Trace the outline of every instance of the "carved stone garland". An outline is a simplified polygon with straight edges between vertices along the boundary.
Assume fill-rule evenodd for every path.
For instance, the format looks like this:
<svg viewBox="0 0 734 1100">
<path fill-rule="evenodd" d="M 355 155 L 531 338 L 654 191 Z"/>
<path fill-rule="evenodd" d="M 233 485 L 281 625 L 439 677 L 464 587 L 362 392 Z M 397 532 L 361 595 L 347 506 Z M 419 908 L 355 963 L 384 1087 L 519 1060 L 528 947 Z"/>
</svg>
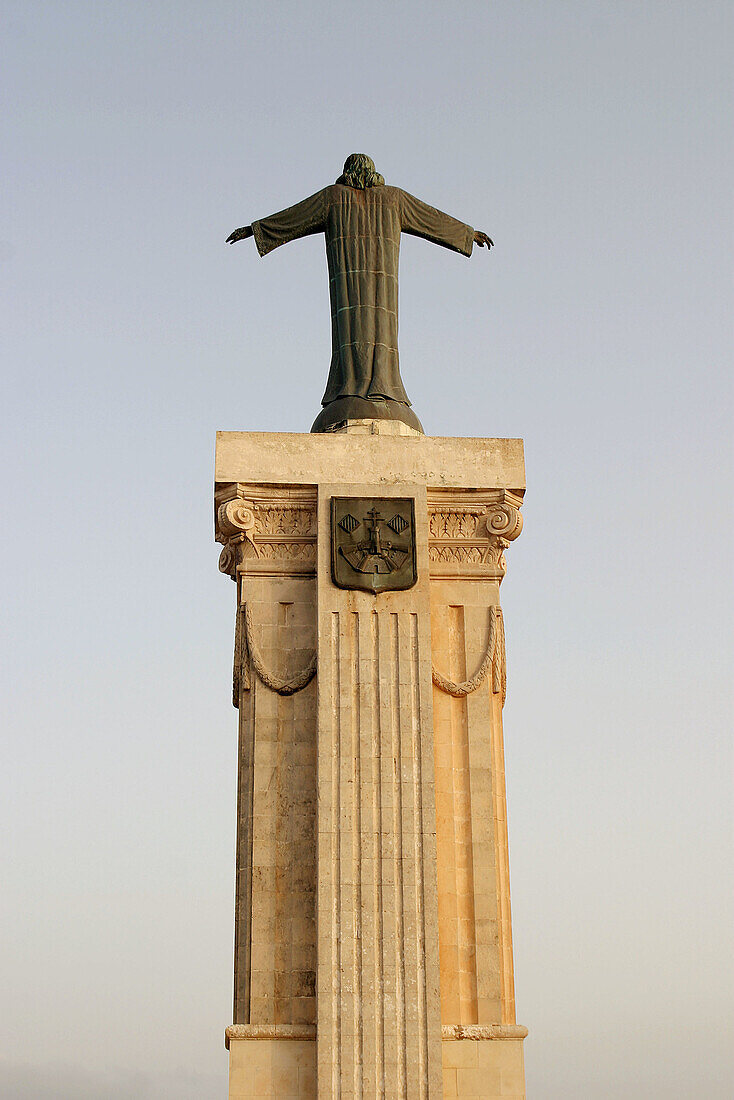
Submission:
<svg viewBox="0 0 734 1100">
<path fill-rule="evenodd" d="M 220 570 L 243 583 L 247 572 L 288 575 L 314 575 L 316 560 L 316 538 L 315 489 L 285 489 L 231 483 L 220 487 L 217 494 L 216 537 L 223 545 L 219 565 Z M 233 705 L 238 708 L 242 690 L 250 690 L 250 666 L 269 689 L 283 696 L 291 695 L 303 689 L 316 674 L 316 650 L 304 669 L 292 677 L 280 676 L 267 668 L 256 640 L 250 607 L 242 598 L 241 588 L 236 621 L 233 672 Z"/>
<path fill-rule="evenodd" d="M 455 682 L 445 677 L 432 665 L 432 681 L 439 689 L 455 697 L 464 697 L 476 691 L 484 681 L 491 667 L 492 670 L 492 694 L 501 694 L 501 702 L 504 707 L 506 692 L 506 657 L 503 620 L 501 608 L 494 606 L 489 609 L 489 637 L 485 653 L 479 668 L 471 679 L 460 683 Z"/>
<path fill-rule="evenodd" d="M 289 678 L 278 676 L 267 669 L 255 640 L 251 611 L 248 605 L 245 603 L 240 605 L 237 616 L 235 638 L 233 680 L 233 706 L 239 707 L 240 690 L 250 690 L 250 660 L 259 679 L 271 690 L 283 696 L 288 696 L 296 693 L 306 687 L 317 673 L 317 655 L 315 649 L 308 664 L 297 674 Z"/>
</svg>

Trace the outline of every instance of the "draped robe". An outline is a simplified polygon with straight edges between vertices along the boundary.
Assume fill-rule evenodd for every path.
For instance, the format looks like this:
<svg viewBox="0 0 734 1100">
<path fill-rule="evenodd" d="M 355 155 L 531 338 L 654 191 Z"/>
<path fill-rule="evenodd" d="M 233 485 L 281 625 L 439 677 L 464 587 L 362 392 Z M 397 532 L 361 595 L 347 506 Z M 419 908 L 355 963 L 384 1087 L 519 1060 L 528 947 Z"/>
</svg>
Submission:
<svg viewBox="0 0 734 1100">
<path fill-rule="evenodd" d="M 326 390 L 321 403 L 325 405 L 341 397 L 386 398 L 410 405 L 399 372 L 398 343 L 398 269 L 401 232 L 411 234 L 469 256 L 472 252 L 474 229 L 397 188 L 383 185 L 361 189 L 334 183 L 290 208 L 253 223 L 252 229 L 261 257 L 284 243 L 321 231 L 325 234 L 330 290 L 332 333 L 332 357 Z"/>
</svg>

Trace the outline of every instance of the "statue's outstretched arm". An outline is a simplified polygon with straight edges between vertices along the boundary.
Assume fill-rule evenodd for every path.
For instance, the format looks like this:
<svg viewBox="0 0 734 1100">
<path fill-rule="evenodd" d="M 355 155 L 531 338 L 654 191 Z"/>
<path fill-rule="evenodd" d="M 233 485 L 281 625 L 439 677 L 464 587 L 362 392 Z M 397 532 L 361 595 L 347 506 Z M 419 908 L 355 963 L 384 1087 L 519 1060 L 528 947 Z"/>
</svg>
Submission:
<svg viewBox="0 0 734 1100">
<path fill-rule="evenodd" d="M 324 230 L 328 207 L 328 188 L 322 190 L 293 206 L 265 218 L 256 220 L 252 224 L 236 230 L 227 238 L 227 243 L 235 243 L 240 240 L 254 236 L 259 254 L 263 256 L 283 244 Z"/>
<path fill-rule="evenodd" d="M 253 235 L 253 229 L 251 225 L 249 225 L 235 230 L 230 234 L 225 243 L 234 243 L 247 238 Z"/>
<path fill-rule="evenodd" d="M 472 227 L 433 207 L 406 192 L 401 192 L 401 230 L 405 233 L 421 237 L 431 242 L 461 253 L 466 256 L 470 256 L 476 236 Z"/>
</svg>

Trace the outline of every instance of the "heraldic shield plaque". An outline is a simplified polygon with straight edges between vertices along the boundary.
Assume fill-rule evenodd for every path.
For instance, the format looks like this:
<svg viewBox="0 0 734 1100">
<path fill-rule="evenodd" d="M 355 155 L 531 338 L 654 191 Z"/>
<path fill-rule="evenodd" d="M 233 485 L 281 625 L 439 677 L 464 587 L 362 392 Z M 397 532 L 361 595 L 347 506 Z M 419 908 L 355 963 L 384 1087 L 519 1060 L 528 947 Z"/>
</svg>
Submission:
<svg viewBox="0 0 734 1100">
<path fill-rule="evenodd" d="M 360 589 L 374 593 L 407 589 L 417 583 L 414 500 L 410 498 L 355 498 L 331 497 L 332 578 L 335 585 L 344 589 Z"/>
</svg>

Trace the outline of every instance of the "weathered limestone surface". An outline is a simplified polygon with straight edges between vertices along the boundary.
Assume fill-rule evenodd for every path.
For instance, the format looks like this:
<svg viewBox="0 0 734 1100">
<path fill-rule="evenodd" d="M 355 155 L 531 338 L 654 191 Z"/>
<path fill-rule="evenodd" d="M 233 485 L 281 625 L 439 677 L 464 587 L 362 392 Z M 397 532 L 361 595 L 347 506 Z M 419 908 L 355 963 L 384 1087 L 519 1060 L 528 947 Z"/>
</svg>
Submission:
<svg viewBox="0 0 734 1100">
<path fill-rule="evenodd" d="M 262 483 L 290 485 L 316 485 L 333 482 L 336 472 L 343 483 L 370 483 L 374 485 L 413 483 L 434 487 L 467 488 L 490 485 L 496 488 L 525 491 L 523 440 L 433 437 L 416 434 L 404 435 L 387 434 L 381 427 L 369 433 L 337 432 L 327 434 L 218 432 L 214 480 L 218 485 L 256 479 Z"/>
<path fill-rule="evenodd" d="M 315 1023 L 316 933 L 316 701 L 314 680 L 296 694 L 283 696 L 265 685 L 237 652 L 233 698 L 240 715 L 235 950 L 234 1023 L 271 1024 Z M 236 579 L 238 596 L 238 635 L 243 633 L 245 612 L 249 613 L 252 645 L 275 676 L 296 673 L 313 656 L 316 640 L 315 606 L 316 490 L 240 484 L 237 497 L 217 504 L 219 536 L 227 539 L 219 566 Z"/>
<path fill-rule="evenodd" d="M 514 1038 L 481 1040 L 467 1039 L 443 1039 L 443 1097 L 450 1100 L 525 1100 L 524 1064 L 522 1038 L 521 1034 Z M 526 1029 L 516 1029 L 521 1033 Z"/>
<path fill-rule="evenodd" d="M 351 422 L 345 431 L 329 435 L 218 433 L 215 500 L 221 569 L 236 579 L 239 608 L 234 683 L 240 735 L 234 1026 L 228 1029 L 231 1097 L 356 1098 L 523 1097 L 522 1029 L 515 1026 L 502 726 L 505 683 L 504 633 L 499 601 L 505 550 L 520 531 L 524 470 L 521 440 L 432 439 L 386 422 Z M 407 591 L 372 593 L 337 588 L 331 581 L 330 499 L 334 496 L 412 497 L 415 501 L 418 583 Z"/>
<path fill-rule="evenodd" d="M 329 501 L 332 496 L 369 496 L 373 483 L 340 482 L 319 487 L 319 555 L 318 582 L 319 632 L 319 932 L 318 1019 L 319 1097 L 441 1097 L 438 925 L 435 885 L 435 824 L 430 666 L 430 610 L 428 585 L 425 488 L 415 485 L 392 488 L 393 495 L 416 497 L 418 584 L 408 591 L 378 594 L 340 590 L 331 583 L 329 565 Z"/>
<path fill-rule="evenodd" d="M 289 1100 L 312 1100 L 316 1095 L 316 1054 L 315 1033 L 304 1038 L 304 1028 L 267 1028 L 249 1028 L 240 1026 L 227 1028 L 227 1040 L 230 1051 L 229 1100 L 256 1100 L 273 1097 Z"/>
<path fill-rule="evenodd" d="M 438 833 L 438 883 L 441 961 L 442 1021 L 449 1025 L 515 1023 L 502 723 L 505 684 L 502 612 L 494 611 L 497 634 L 492 672 L 472 691 L 455 697 L 434 684 L 434 723 Z M 493 610 L 499 608 L 499 586 L 505 571 L 504 550 L 521 531 L 519 492 L 484 490 L 429 491 L 429 528 L 431 571 L 433 665 L 456 684 L 472 679 L 488 648 Z"/>
</svg>

